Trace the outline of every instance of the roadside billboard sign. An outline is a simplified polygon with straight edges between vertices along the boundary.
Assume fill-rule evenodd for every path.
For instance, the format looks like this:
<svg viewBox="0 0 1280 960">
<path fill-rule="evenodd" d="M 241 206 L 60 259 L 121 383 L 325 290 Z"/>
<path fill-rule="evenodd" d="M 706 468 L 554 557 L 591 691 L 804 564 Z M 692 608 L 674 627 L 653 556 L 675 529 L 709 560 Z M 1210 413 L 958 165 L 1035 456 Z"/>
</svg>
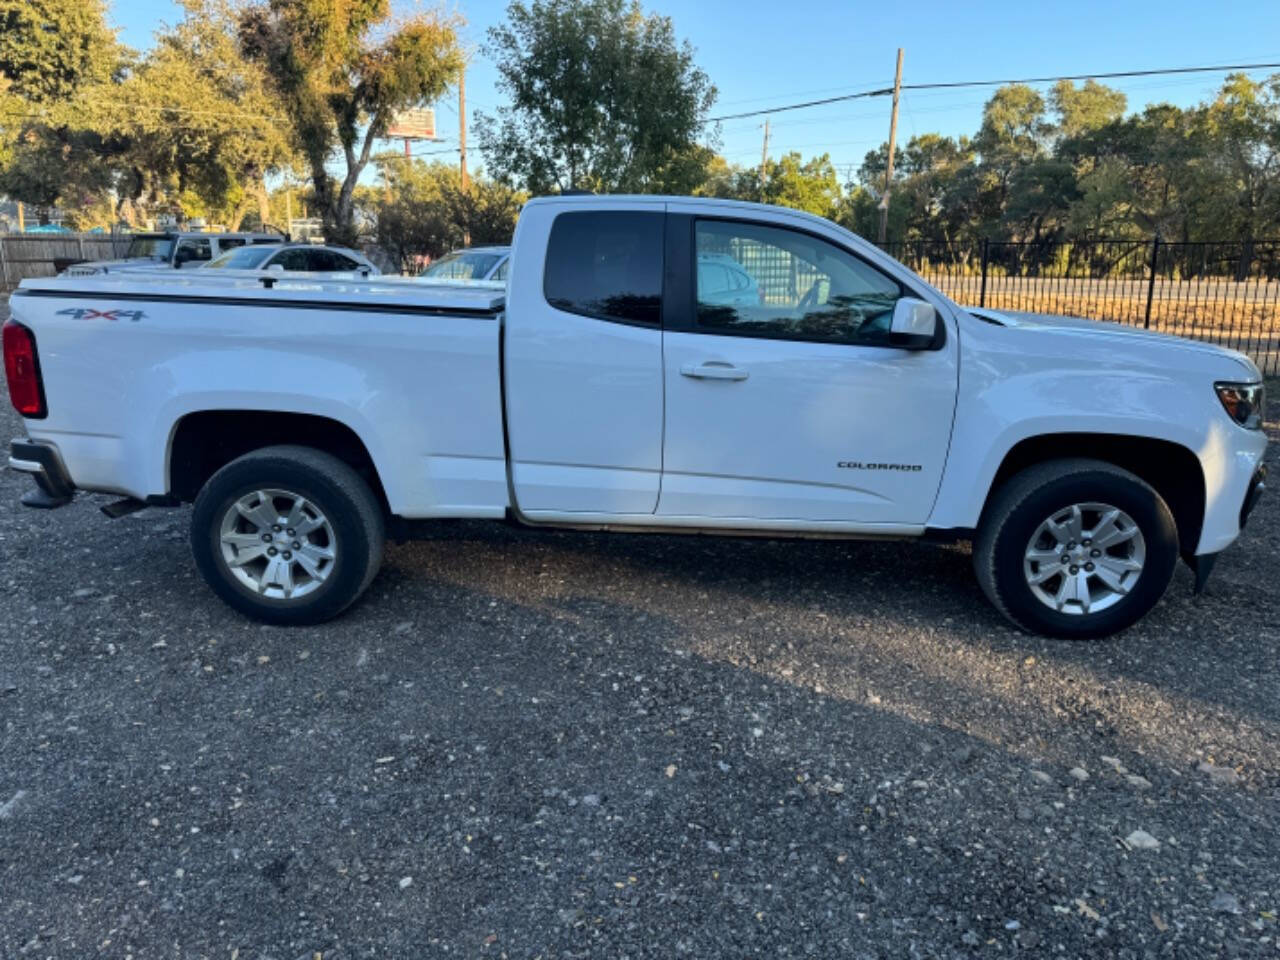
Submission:
<svg viewBox="0 0 1280 960">
<path fill-rule="evenodd" d="M 436 129 L 434 108 L 415 108 L 398 112 L 393 118 L 385 134 L 388 139 L 425 140 L 436 140 Z"/>
</svg>

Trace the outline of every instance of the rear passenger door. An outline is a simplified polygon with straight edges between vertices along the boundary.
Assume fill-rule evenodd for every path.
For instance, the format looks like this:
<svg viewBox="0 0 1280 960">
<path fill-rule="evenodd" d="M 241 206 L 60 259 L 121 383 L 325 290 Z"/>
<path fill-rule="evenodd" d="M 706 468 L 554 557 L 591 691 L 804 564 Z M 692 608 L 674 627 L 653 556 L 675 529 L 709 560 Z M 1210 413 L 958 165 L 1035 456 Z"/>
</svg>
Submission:
<svg viewBox="0 0 1280 960">
<path fill-rule="evenodd" d="M 504 349 L 507 421 L 514 492 L 520 511 L 535 519 L 589 520 L 593 516 L 652 515 L 657 505 L 662 462 L 663 400 L 662 335 L 663 238 L 665 211 L 661 202 L 612 202 L 608 211 L 570 204 L 529 204 L 521 215 L 509 287 Z"/>
</svg>

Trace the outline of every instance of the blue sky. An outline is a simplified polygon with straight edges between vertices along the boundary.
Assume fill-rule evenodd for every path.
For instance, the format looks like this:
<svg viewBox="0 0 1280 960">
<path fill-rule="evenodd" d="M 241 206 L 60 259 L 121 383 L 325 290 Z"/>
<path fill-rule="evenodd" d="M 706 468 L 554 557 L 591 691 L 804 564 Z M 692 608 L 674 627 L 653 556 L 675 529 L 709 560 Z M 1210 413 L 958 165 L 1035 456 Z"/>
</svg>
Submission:
<svg viewBox="0 0 1280 960">
<path fill-rule="evenodd" d="M 1110 0 L 1078 0 L 1069 4 L 1036 0 L 843 2 L 736 0 L 645 0 L 646 9 L 672 17 L 678 36 L 694 44 L 698 62 L 720 90 L 715 113 L 732 113 L 891 84 L 897 46 L 905 47 L 904 83 L 992 79 L 1251 62 L 1280 62 L 1280 1 Z M 828 151 L 843 175 L 888 136 L 889 98 L 877 98 L 776 115 L 771 120 L 771 156 L 794 149 L 806 157 Z M 989 89 L 909 92 L 903 96 L 899 125 L 900 144 L 917 132 L 974 133 Z M 448 5 L 467 20 L 464 37 L 473 59 L 467 78 L 468 114 L 497 106 L 496 72 L 480 51 L 486 27 L 503 19 L 506 0 L 472 0 Z M 1221 81 L 1221 74 L 1107 80 L 1127 94 L 1131 111 L 1151 102 L 1194 103 L 1210 97 Z M 180 20 L 180 9 L 170 0 L 112 0 L 111 16 L 125 43 L 145 50 L 160 23 Z M 719 149 L 732 162 L 750 165 L 760 162 L 762 117 L 724 123 Z M 457 99 L 437 105 L 437 123 L 444 149 L 457 144 Z M 422 5 L 394 0 L 398 12 L 410 12 Z M 471 166 L 483 162 L 472 147 Z"/>
</svg>

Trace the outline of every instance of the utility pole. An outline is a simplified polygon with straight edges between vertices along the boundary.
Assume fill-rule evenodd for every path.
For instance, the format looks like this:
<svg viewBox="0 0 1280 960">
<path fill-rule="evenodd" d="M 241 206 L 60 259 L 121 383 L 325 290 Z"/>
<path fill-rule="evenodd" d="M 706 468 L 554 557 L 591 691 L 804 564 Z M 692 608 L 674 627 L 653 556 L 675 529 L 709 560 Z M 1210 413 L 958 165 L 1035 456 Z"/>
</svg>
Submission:
<svg viewBox="0 0 1280 960">
<path fill-rule="evenodd" d="M 21 233 L 25 232 L 24 205 L 22 201 L 17 201 L 17 212 L 18 232 Z"/>
<path fill-rule="evenodd" d="M 467 163 L 466 116 L 465 83 L 465 68 L 460 72 L 459 85 L 459 105 L 458 109 L 459 117 L 460 169 L 461 187 L 465 193 L 469 187 L 469 181 Z"/>
<path fill-rule="evenodd" d="M 903 60 L 903 49 L 898 47 L 895 77 L 893 92 L 885 185 L 880 205 L 880 215 L 878 237 L 878 241 L 882 246 L 886 241 L 889 204 L 893 174 L 897 124 Z"/>
<path fill-rule="evenodd" d="M 762 153 L 762 158 L 759 180 L 762 196 L 766 180 L 766 175 L 770 130 L 769 117 L 765 116 Z"/>
</svg>

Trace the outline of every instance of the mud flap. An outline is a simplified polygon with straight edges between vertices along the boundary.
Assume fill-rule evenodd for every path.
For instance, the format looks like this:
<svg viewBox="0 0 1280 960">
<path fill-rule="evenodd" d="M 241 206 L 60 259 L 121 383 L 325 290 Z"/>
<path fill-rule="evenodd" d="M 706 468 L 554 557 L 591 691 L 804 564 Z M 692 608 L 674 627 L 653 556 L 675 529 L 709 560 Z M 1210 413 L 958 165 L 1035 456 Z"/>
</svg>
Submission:
<svg viewBox="0 0 1280 960">
<path fill-rule="evenodd" d="M 1195 582 L 1192 594 L 1198 596 L 1202 594 L 1208 579 L 1220 554 L 1212 553 L 1195 556 L 1188 561 L 1195 575 Z"/>
</svg>

